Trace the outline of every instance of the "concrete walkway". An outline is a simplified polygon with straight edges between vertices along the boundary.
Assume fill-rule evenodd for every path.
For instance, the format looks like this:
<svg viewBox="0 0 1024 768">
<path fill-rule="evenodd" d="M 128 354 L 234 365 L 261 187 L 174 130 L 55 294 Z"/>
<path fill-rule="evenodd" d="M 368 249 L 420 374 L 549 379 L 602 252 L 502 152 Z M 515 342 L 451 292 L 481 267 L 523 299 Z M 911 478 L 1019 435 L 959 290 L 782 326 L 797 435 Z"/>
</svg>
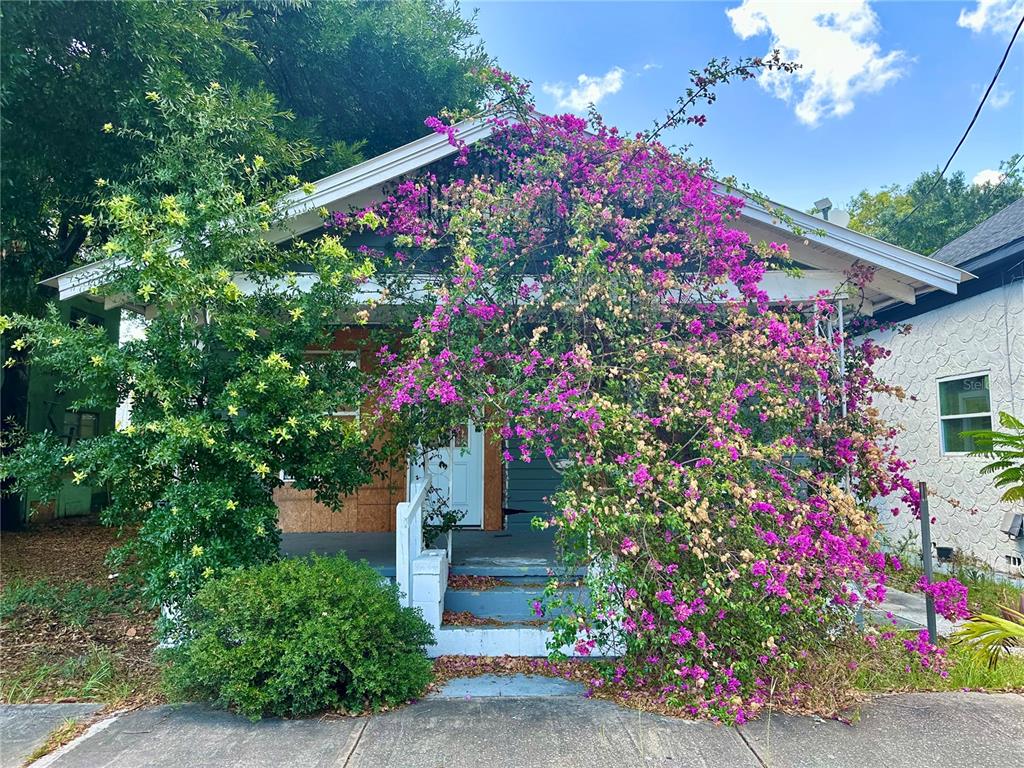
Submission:
<svg viewBox="0 0 1024 768">
<path fill-rule="evenodd" d="M 531 698 L 475 697 L 467 691 L 462 698 L 437 696 L 390 713 L 361 718 L 328 717 L 295 721 L 269 720 L 253 723 L 233 715 L 196 706 L 150 708 L 121 715 L 79 738 L 60 753 L 40 762 L 48 768 L 168 768 L 180 766 L 246 768 L 261 766 L 333 766 L 339 768 L 505 768 L 593 768 L 597 766 L 648 767 L 795 768 L 944 768 L 1024 765 L 1024 696 L 1013 694 L 917 694 L 883 697 L 863 706 L 859 721 L 852 726 L 815 718 L 774 716 L 737 729 L 644 714 L 611 704 L 572 696 L 545 695 Z"/>
<path fill-rule="evenodd" d="M 920 593 L 909 593 L 891 588 L 887 588 L 886 600 L 879 604 L 873 611 L 876 617 L 884 620 L 885 614 L 891 613 L 899 628 L 918 629 L 927 627 L 927 616 L 925 596 Z M 959 625 L 953 623 L 941 616 L 936 616 L 937 633 L 943 637 L 949 637 Z"/>
<path fill-rule="evenodd" d="M 47 741 L 49 734 L 69 720 L 84 721 L 101 709 L 100 705 L 90 704 L 66 703 L 68 704 L 57 704 L 0 705 L 0 768 L 15 768 L 22 765 L 26 758 Z"/>
</svg>

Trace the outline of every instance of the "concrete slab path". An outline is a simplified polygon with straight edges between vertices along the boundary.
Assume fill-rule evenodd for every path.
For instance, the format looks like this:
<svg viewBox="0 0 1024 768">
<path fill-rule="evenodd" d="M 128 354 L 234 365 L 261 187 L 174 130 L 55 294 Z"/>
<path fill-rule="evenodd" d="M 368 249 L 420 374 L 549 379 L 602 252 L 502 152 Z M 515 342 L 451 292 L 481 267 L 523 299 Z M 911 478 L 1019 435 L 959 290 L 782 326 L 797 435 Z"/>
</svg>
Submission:
<svg viewBox="0 0 1024 768">
<path fill-rule="evenodd" d="M 1024 768 L 1024 696 L 1015 694 L 942 693 L 938 694 L 908 694 L 879 697 L 861 709 L 859 720 L 852 725 L 817 718 L 777 716 L 770 719 L 763 718 L 739 729 L 765 766 L 793 768 L 979 768 L 986 766 L 1005 768 Z"/>
<path fill-rule="evenodd" d="M 883 617 L 887 613 L 892 613 L 897 622 L 897 626 L 913 629 L 919 629 L 927 626 L 927 614 L 925 596 L 920 593 L 909 593 L 887 587 L 886 600 L 876 606 L 873 612 L 879 617 Z M 953 623 L 941 616 L 937 616 L 937 631 L 940 636 L 949 637 L 959 625 Z"/>
<path fill-rule="evenodd" d="M 448 698 L 435 697 L 396 711 L 362 718 L 325 718 L 291 721 L 267 720 L 257 723 L 197 706 L 151 708 L 123 715 L 103 730 L 78 741 L 49 765 L 59 768 L 168 768 L 179 766 L 249 768 L 260 766 L 334 766 L 340 768 L 550 768 L 639 767 L 700 768 L 897 768 L 926 765 L 932 768 L 1024 765 L 1024 695 L 955 693 L 884 696 L 864 706 L 859 721 L 851 726 L 813 718 L 776 716 L 737 729 L 643 714 L 608 703 L 569 696 Z"/>
<path fill-rule="evenodd" d="M 16 768 L 21 765 L 29 755 L 46 742 L 48 736 L 68 719 L 83 720 L 100 710 L 101 705 L 68 703 L 57 704 L 0 705 L 0 768 Z"/>
<path fill-rule="evenodd" d="M 514 698 L 568 696 L 583 697 L 587 688 L 581 683 L 547 676 L 521 674 L 507 675 L 484 674 L 477 676 L 453 679 L 428 697 L 433 698 L 458 698 L 462 699 L 485 698 Z"/>
</svg>

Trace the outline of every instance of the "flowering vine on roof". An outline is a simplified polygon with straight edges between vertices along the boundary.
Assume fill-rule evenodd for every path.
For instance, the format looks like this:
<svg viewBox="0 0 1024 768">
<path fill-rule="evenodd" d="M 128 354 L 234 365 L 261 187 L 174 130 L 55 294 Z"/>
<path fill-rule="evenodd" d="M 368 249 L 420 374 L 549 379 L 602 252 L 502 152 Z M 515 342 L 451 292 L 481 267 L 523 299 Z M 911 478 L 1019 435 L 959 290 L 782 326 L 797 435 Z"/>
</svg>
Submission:
<svg viewBox="0 0 1024 768">
<path fill-rule="evenodd" d="M 886 556 L 877 549 L 877 515 L 868 502 L 888 497 L 915 513 L 920 499 L 893 447 L 894 430 L 872 408 L 876 394 L 891 390 L 874 375 L 873 364 L 888 353 L 869 340 L 818 332 L 836 318 L 835 294 L 798 304 L 772 301 L 760 283 L 768 270 L 793 268 L 785 244 L 754 241 L 735 225 L 743 199 L 718 192 L 708 170 L 657 143 L 665 124 L 646 134 L 626 137 L 596 116 L 536 115 L 519 83 L 490 72 L 504 96 L 490 139 L 469 149 L 451 123 L 433 118 L 427 124 L 450 139 L 462 172 L 441 183 L 435 175 L 406 181 L 373 210 L 337 213 L 328 224 L 350 232 L 372 226 L 389 239 L 387 249 L 363 249 L 378 262 L 388 297 L 403 295 L 412 314 L 410 335 L 381 351 L 375 416 L 406 444 L 439 440 L 468 417 L 503 441 L 506 461 L 549 462 L 563 474 L 550 519 L 569 567 L 589 566 L 590 600 L 560 606 L 555 646 L 572 645 L 580 654 L 622 653 L 611 682 L 654 693 L 695 713 L 741 721 L 767 703 L 773 685 L 851 624 L 858 608 L 884 598 Z M 714 85 L 782 65 L 780 61 L 711 62 L 668 118 L 675 125 L 704 123 L 689 107 L 714 100 Z M 848 304 L 870 277 L 861 268 L 850 276 Z M 484 158 L 491 173 L 474 173 L 474 160 Z M 552 588 L 546 609 L 562 598 Z"/>
</svg>

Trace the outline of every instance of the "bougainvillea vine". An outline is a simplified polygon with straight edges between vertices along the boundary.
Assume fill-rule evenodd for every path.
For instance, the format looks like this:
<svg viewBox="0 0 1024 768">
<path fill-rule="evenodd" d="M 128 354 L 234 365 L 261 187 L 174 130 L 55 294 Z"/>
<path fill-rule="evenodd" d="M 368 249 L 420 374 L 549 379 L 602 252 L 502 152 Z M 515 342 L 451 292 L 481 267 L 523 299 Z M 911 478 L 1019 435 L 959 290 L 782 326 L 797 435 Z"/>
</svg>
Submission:
<svg viewBox="0 0 1024 768">
<path fill-rule="evenodd" d="M 376 419 L 392 433 L 426 442 L 469 417 L 501 440 L 506 459 L 552 463 L 562 478 L 544 526 L 554 527 L 569 568 L 587 567 L 588 600 L 564 603 L 554 620 L 556 648 L 570 646 L 577 654 L 621 655 L 610 674 L 616 684 L 652 691 L 692 712 L 741 722 L 767 703 L 773 683 L 852 625 L 859 610 L 884 598 L 886 556 L 878 549 L 875 499 L 896 498 L 899 506 L 916 512 L 920 499 L 891 443 L 896 432 L 872 409 L 875 396 L 891 390 L 874 375 L 873 364 L 888 353 L 868 339 L 854 339 L 836 326 L 837 300 L 846 300 L 851 313 L 870 274 L 860 266 L 838 291 L 801 302 L 773 300 L 761 284 L 768 271 L 793 268 L 786 244 L 755 241 L 736 225 L 745 201 L 712 179 L 707 168 L 684 159 L 647 135 L 625 136 L 596 117 L 545 116 L 523 109 L 493 113 L 490 139 L 468 150 L 452 124 L 429 121 L 457 147 L 457 168 L 439 166 L 399 186 L 373 210 L 337 212 L 327 225 L 352 233 L 372 215 L 389 246 L 372 249 L 386 302 L 409 313 L 409 335 L 380 351 Z M 701 84 L 723 78 L 720 70 L 706 70 Z M 548 602 L 566 601 L 553 587 Z"/>
</svg>

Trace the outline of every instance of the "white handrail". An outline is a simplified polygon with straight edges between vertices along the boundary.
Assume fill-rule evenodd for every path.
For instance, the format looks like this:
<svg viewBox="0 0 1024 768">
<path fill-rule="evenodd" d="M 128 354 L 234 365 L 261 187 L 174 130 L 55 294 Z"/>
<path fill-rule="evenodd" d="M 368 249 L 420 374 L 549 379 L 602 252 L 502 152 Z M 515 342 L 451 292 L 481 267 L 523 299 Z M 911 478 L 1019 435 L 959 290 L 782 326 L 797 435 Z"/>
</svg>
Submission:
<svg viewBox="0 0 1024 768">
<path fill-rule="evenodd" d="M 412 563 L 423 551 L 423 522 L 425 501 L 430 487 L 430 475 L 425 473 L 422 482 L 411 484 L 409 489 L 411 497 L 409 501 L 398 503 L 396 511 L 396 554 L 395 558 L 396 578 L 402 604 L 409 607 L 413 604 L 412 586 L 413 582 L 412 571 Z"/>
</svg>

